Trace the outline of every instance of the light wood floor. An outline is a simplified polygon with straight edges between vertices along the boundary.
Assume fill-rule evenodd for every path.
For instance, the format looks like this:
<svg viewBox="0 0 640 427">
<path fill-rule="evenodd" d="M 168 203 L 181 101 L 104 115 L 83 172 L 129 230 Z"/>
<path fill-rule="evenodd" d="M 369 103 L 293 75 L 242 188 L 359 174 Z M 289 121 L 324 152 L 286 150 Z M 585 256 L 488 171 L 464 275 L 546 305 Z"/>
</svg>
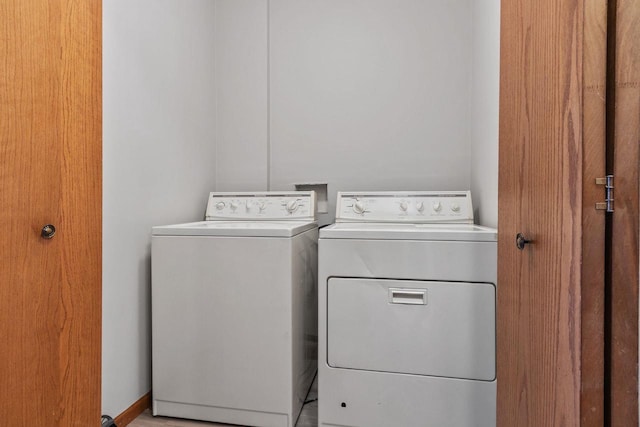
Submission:
<svg viewBox="0 0 640 427">
<path fill-rule="evenodd" d="M 238 427 L 225 424 L 213 423 L 164 417 L 153 417 L 149 409 L 129 424 L 129 427 Z M 306 399 L 311 402 L 305 404 L 295 427 L 318 427 L 317 411 L 318 407 L 317 396 L 317 377 Z"/>
<path fill-rule="evenodd" d="M 150 410 L 146 410 L 145 412 L 128 425 L 131 427 L 197 427 L 195 426 L 204 427 L 228 426 L 227 425 L 214 423 L 202 422 L 189 420 L 160 417 L 153 417 Z"/>
</svg>

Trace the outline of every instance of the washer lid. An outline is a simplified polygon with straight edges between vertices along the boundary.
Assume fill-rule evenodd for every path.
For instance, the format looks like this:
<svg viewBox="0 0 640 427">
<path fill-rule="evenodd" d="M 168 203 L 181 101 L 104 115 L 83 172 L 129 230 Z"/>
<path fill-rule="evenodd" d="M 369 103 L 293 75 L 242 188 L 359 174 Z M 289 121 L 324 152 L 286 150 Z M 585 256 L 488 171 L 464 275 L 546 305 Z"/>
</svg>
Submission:
<svg viewBox="0 0 640 427">
<path fill-rule="evenodd" d="M 386 240 L 414 240 L 437 241 L 482 241 L 493 242 L 497 241 L 497 230 L 487 227 L 470 224 L 405 224 L 383 223 L 337 223 L 320 229 L 320 238 L 329 239 L 363 239 Z"/>
<path fill-rule="evenodd" d="M 202 221 L 198 222 L 152 227 L 152 236 L 219 236 L 242 237 L 291 237 L 318 226 L 315 222 L 281 221 Z"/>
</svg>

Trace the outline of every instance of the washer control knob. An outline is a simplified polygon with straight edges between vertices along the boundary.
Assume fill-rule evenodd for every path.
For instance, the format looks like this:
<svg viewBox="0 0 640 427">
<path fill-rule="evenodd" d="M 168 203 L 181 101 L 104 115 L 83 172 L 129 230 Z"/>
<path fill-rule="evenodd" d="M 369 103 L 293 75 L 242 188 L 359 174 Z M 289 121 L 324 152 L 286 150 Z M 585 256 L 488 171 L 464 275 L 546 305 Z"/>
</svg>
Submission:
<svg viewBox="0 0 640 427">
<path fill-rule="evenodd" d="M 400 207 L 401 211 L 406 212 L 408 208 L 408 206 L 407 202 L 403 201 L 401 202 L 400 203 Z"/>
<path fill-rule="evenodd" d="M 452 211 L 456 213 L 460 212 L 460 205 L 456 203 L 452 203 L 450 208 L 451 210 Z"/>
<path fill-rule="evenodd" d="M 297 200 L 290 200 L 286 205 L 286 209 L 288 213 L 294 213 L 298 208 L 299 207 L 298 202 Z"/>
<path fill-rule="evenodd" d="M 366 212 L 366 208 L 365 204 L 361 201 L 357 199 L 356 200 L 353 206 L 353 209 L 355 213 L 362 215 Z"/>
<path fill-rule="evenodd" d="M 230 207 L 232 211 L 235 211 L 238 207 L 238 203 L 234 201 L 231 201 L 230 203 Z"/>
<path fill-rule="evenodd" d="M 432 207 L 434 212 L 440 212 L 442 209 L 442 204 L 438 201 L 434 202 L 433 203 Z"/>
<path fill-rule="evenodd" d="M 265 210 L 266 206 L 265 202 L 259 202 L 258 207 L 261 212 Z"/>
<path fill-rule="evenodd" d="M 217 203 L 216 202 L 216 206 L 215 204 L 216 209 L 220 211 L 220 210 L 224 209 L 225 205 L 225 203 L 221 201 Z"/>
<path fill-rule="evenodd" d="M 417 202 L 416 204 L 416 208 L 418 212 L 422 213 L 423 212 L 425 207 L 423 202 Z"/>
<path fill-rule="evenodd" d="M 245 205 L 245 208 L 248 213 L 252 208 L 253 206 L 253 203 L 250 201 L 247 201 Z"/>
</svg>

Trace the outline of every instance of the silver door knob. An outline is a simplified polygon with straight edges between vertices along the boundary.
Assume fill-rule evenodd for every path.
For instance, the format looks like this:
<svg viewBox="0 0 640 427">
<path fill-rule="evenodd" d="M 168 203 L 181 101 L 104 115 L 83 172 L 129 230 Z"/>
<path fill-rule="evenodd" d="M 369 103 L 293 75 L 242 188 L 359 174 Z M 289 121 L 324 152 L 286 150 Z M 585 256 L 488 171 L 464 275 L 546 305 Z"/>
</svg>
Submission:
<svg viewBox="0 0 640 427">
<path fill-rule="evenodd" d="M 56 230 L 55 226 L 51 224 L 47 224 L 42 228 L 41 233 L 41 237 L 45 239 L 49 239 L 53 238 L 56 232 Z"/>
</svg>

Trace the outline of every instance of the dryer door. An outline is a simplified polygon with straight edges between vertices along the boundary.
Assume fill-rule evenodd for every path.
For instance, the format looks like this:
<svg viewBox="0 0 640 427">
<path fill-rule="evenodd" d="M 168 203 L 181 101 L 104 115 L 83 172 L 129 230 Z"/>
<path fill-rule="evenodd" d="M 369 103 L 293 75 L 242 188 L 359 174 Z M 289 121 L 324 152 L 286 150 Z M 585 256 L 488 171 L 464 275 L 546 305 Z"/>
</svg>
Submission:
<svg viewBox="0 0 640 427">
<path fill-rule="evenodd" d="M 490 381 L 495 380 L 495 285 L 488 283 L 474 283 L 344 278 L 329 278 L 328 283 L 327 308 L 327 362 L 332 367 Z"/>
</svg>

